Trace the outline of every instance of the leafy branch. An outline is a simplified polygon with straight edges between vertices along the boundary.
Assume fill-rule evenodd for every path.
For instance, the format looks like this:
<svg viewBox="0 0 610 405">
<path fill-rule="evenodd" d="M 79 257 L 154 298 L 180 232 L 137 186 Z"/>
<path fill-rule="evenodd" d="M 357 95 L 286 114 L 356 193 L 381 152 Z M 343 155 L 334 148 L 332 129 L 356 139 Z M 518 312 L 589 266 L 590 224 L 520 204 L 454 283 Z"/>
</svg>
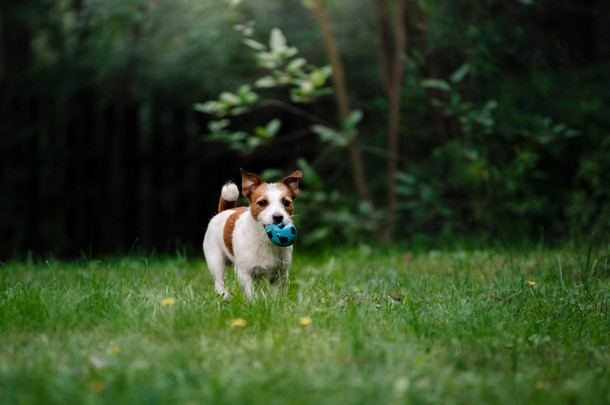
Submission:
<svg viewBox="0 0 610 405">
<path fill-rule="evenodd" d="M 306 119 L 313 123 L 311 130 L 319 135 L 321 139 L 337 146 L 346 146 L 349 141 L 343 129 L 337 129 L 321 118 L 293 105 L 310 103 L 323 96 L 332 93 L 332 88 L 326 86 L 333 69 L 329 66 L 319 67 L 309 63 L 306 59 L 300 56 L 297 48 L 289 45 L 281 30 L 277 28 L 272 28 L 267 45 L 254 37 L 254 28 L 252 23 L 235 25 L 235 29 L 244 35 L 243 43 L 254 51 L 258 66 L 266 70 L 266 74 L 257 79 L 252 85 L 246 84 L 240 86 L 236 92 L 223 91 L 216 100 L 209 100 L 203 103 L 195 103 L 194 110 L 213 115 L 220 119 L 207 124 L 211 134 L 205 139 L 209 141 L 221 141 L 226 143 L 233 149 L 243 153 L 248 153 L 274 138 L 281 128 L 281 121 L 276 117 L 265 125 L 255 127 L 253 133 L 231 130 L 231 117 L 241 115 L 270 105 Z M 266 89 L 289 87 L 289 98 L 292 104 L 279 100 L 262 97 L 259 91 Z M 343 125 L 351 130 L 356 126 L 362 115 L 360 111 L 353 111 L 349 121 Z"/>
</svg>

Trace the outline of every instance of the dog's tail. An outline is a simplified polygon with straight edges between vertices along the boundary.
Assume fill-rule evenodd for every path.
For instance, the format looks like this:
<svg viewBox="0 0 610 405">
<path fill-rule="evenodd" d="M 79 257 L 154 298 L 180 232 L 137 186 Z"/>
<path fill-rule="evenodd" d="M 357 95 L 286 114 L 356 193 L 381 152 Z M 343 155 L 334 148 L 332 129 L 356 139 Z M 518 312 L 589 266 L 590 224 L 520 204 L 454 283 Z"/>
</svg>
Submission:
<svg viewBox="0 0 610 405">
<path fill-rule="evenodd" d="M 218 211 L 219 213 L 226 210 L 231 209 L 236 207 L 236 203 L 239 196 L 239 192 L 237 187 L 234 183 L 230 182 L 224 185 L 222 189 L 218 207 Z"/>
</svg>

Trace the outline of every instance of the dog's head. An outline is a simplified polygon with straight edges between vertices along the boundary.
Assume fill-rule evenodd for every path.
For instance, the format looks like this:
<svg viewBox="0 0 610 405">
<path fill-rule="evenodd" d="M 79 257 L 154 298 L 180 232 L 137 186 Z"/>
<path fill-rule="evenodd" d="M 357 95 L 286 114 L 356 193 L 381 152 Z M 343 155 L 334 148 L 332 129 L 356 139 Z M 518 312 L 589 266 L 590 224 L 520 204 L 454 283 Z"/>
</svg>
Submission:
<svg viewBox="0 0 610 405">
<path fill-rule="evenodd" d="M 249 201 L 250 211 L 254 219 L 264 226 L 272 224 L 284 224 L 292 222 L 293 208 L 293 201 L 297 196 L 299 192 L 298 185 L 298 179 L 303 177 L 302 173 L 298 170 L 277 183 L 266 183 L 259 178 L 256 174 L 249 173 L 241 169 L 242 177 L 242 193 Z"/>
</svg>

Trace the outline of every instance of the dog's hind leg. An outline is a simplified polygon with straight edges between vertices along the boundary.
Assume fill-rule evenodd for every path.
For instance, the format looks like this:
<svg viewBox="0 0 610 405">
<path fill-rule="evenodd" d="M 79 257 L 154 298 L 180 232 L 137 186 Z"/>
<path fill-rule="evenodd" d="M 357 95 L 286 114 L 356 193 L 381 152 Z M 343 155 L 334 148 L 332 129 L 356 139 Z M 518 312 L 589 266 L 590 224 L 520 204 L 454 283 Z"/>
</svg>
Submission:
<svg viewBox="0 0 610 405">
<path fill-rule="evenodd" d="M 283 292 L 287 283 L 288 279 L 288 269 L 281 269 L 277 274 L 270 278 L 270 282 L 273 294 L 277 295 Z"/>
</svg>

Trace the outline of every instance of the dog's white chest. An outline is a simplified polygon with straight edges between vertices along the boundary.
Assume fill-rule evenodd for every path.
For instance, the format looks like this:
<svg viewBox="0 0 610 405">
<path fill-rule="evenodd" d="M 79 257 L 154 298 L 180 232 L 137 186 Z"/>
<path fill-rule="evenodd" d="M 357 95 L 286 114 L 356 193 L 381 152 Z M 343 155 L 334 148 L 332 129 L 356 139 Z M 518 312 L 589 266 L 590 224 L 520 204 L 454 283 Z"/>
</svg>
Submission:
<svg viewBox="0 0 610 405">
<path fill-rule="evenodd" d="M 292 246 L 286 247 L 280 247 L 275 245 L 270 242 L 263 228 L 256 221 L 250 221 L 249 215 L 247 214 L 237 221 L 233 240 L 234 248 L 234 263 L 239 271 L 249 271 L 250 273 L 262 276 L 274 273 L 279 269 L 283 269 L 289 266 L 292 258 Z"/>
</svg>

